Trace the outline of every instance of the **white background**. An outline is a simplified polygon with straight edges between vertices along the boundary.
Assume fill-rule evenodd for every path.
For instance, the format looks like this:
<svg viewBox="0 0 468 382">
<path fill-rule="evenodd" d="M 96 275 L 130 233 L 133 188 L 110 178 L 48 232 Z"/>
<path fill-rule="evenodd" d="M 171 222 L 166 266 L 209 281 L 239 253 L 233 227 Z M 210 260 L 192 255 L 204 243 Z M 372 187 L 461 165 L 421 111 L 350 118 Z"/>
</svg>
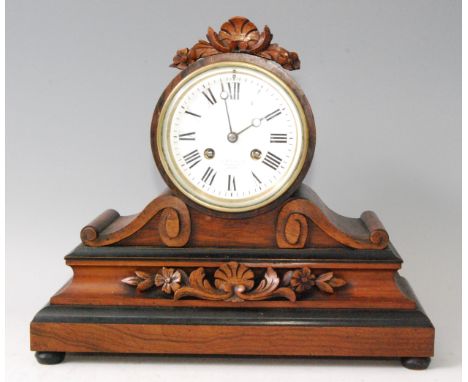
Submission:
<svg viewBox="0 0 468 382">
<path fill-rule="evenodd" d="M 234 2 L 196 1 L 163 2 L 149 1 L 8 1 L 6 11 L 7 50 L 6 85 L 7 110 L 6 161 L 7 199 L 7 381 L 100 380 L 209 380 L 218 378 L 227 381 L 250 380 L 319 379 L 352 381 L 399 380 L 460 381 L 461 331 L 461 24 L 461 1 L 238 1 Z M 307 181 L 333 210 L 355 218 L 365 209 L 375 210 L 388 230 L 392 240 L 405 261 L 402 274 L 407 277 L 436 327 L 436 355 L 428 371 L 416 372 L 405 370 L 395 361 L 266 360 L 148 357 L 117 358 L 70 357 L 68 362 L 52 367 L 38 365 L 29 349 L 28 321 L 72 274 L 63 264 L 63 256 L 79 242 L 79 229 L 109 206 L 124 214 L 137 212 L 165 188 L 152 160 L 149 139 L 149 128 L 154 105 L 165 86 L 178 71 L 168 66 L 176 49 L 191 45 L 204 36 L 209 25 L 217 29 L 224 20 L 238 14 L 248 16 L 257 26 L 270 25 L 276 42 L 300 53 L 302 69 L 292 74 L 302 86 L 314 110 L 317 127 L 317 149 Z"/>
</svg>

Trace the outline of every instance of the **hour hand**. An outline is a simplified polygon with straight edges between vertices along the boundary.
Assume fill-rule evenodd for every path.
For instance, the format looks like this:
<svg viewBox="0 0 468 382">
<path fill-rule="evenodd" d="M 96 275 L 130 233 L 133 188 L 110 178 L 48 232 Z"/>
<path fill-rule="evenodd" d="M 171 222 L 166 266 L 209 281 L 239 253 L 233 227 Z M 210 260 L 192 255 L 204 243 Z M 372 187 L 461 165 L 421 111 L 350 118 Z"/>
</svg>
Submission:
<svg viewBox="0 0 468 382">
<path fill-rule="evenodd" d="M 272 112 L 268 114 L 261 118 L 254 118 L 249 126 L 246 127 L 242 130 L 236 133 L 238 135 L 250 128 L 253 127 L 259 127 L 261 124 L 263 120 L 269 121 L 282 113 L 281 112 L 279 109 L 277 109 Z"/>
<path fill-rule="evenodd" d="M 265 118 L 253 118 L 251 124 L 246 127 L 238 132 L 237 131 L 237 135 L 239 135 L 243 132 L 252 127 L 260 127 L 261 124 L 264 119 Z"/>
</svg>

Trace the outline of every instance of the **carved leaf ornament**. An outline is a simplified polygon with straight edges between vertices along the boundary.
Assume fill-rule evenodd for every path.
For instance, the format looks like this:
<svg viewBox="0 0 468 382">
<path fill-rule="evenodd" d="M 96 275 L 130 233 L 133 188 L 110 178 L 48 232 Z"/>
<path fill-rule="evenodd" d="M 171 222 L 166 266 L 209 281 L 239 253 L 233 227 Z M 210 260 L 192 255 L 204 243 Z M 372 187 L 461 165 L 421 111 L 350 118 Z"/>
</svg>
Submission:
<svg viewBox="0 0 468 382">
<path fill-rule="evenodd" d="M 212 277 L 208 278 L 203 267 L 193 270 L 188 277 L 184 270 L 163 267 L 154 274 L 141 271 L 135 271 L 135 275 L 120 280 L 127 285 L 135 286 L 140 293 L 153 287 L 160 288 L 165 294 L 170 295 L 176 300 L 186 297 L 191 297 L 206 300 L 240 302 L 245 301 L 257 301 L 275 298 L 283 298 L 294 302 L 301 294 L 315 288 L 324 293 L 333 294 L 335 289 L 346 285 L 346 281 L 340 278 L 334 277 L 333 272 L 314 274 L 310 268 L 306 267 L 287 271 L 281 279 L 273 268 L 268 267 L 264 272 L 261 280 L 256 283 L 253 270 L 242 264 L 235 262 L 229 262 L 217 268 Z M 209 279 L 214 279 L 214 283 Z"/>
<path fill-rule="evenodd" d="M 218 34 L 210 26 L 206 36 L 208 41 L 200 40 L 190 48 L 179 49 L 173 59 L 173 63 L 169 66 L 184 69 L 192 63 L 202 58 L 224 53 L 231 53 L 236 52 L 250 54 L 265 58 L 276 62 L 284 68 L 288 70 L 295 70 L 300 68 L 300 61 L 297 53 L 288 51 L 277 44 L 271 44 L 273 36 L 268 26 L 265 26 L 263 32 L 259 32 L 256 26 L 248 18 L 238 16 L 230 19 L 222 25 Z"/>
</svg>

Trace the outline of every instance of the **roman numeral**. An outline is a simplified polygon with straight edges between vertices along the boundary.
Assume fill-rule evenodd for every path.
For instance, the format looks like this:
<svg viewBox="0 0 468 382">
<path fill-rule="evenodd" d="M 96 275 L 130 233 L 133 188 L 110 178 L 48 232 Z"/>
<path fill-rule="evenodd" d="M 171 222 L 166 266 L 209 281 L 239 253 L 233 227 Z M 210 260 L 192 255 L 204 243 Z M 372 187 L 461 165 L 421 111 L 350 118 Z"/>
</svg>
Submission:
<svg viewBox="0 0 468 382">
<path fill-rule="evenodd" d="M 259 184 L 262 184 L 261 180 L 259 179 L 253 171 L 251 171 L 252 175 Z"/>
<path fill-rule="evenodd" d="M 270 120 L 281 114 L 281 111 L 278 109 L 276 109 L 276 110 L 270 113 L 264 117 L 268 122 Z"/>
<path fill-rule="evenodd" d="M 210 103 L 212 105 L 213 105 L 218 102 L 217 101 L 212 92 L 210 88 L 206 89 L 208 90 L 202 92 L 203 94 Z M 206 93 L 208 92 L 209 94 Z"/>
<path fill-rule="evenodd" d="M 209 181 L 209 185 L 211 186 L 215 178 L 217 173 L 213 171 L 215 170 L 209 166 L 202 177 L 202 181 L 206 183 Z"/>
<path fill-rule="evenodd" d="M 274 154 L 268 151 L 265 157 L 262 162 L 263 163 L 274 170 L 277 170 L 280 165 L 282 161 L 282 159 Z"/>
<path fill-rule="evenodd" d="M 201 157 L 198 151 L 199 150 L 193 150 L 193 151 L 183 156 L 183 158 L 190 169 L 192 168 L 201 161 Z"/>
<path fill-rule="evenodd" d="M 228 191 L 236 191 L 236 186 L 235 177 L 230 175 L 228 175 Z"/>
<path fill-rule="evenodd" d="M 229 97 L 231 100 L 239 100 L 240 84 L 241 83 L 235 82 L 229 82 L 227 83 L 228 87 Z"/>
<path fill-rule="evenodd" d="M 287 143 L 287 134 L 279 133 L 271 133 L 270 136 L 270 143 Z"/>
<path fill-rule="evenodd" d="M 201 115 L 191 112 L 186 110 L 185 113 L 196 117 L 201 118 Z"/>
<path fill-rule="evenodd" d="M 179 140 L 192 141 L 196 140 L 195 139 L 195 132 L 188 132 L 190 133 L 179 134 Z"/>
</svg>

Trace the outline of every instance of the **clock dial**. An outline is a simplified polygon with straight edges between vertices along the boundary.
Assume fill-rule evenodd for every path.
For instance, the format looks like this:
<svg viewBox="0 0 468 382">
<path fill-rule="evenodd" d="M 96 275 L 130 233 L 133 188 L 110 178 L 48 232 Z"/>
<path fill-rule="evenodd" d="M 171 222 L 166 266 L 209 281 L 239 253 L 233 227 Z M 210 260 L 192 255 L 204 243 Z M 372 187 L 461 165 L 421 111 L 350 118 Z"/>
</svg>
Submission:
<svg viewBox="0 0 468 382">
<path fill-rule="evenodd" d="M 271 73 L 256 66 L 230 62 L 206 67 L 185 78 L 169 97 L 162 111 L 158 132 L 158 146 L 166 172 L 177 187 L 189 198 L 206 207 L 221 211 L 247 211 L 269 203 L 281 195 L 296 178 L 303 164 L 307 149 L 307 134 L 303 111 L 295 95 L 281 80 Z"/>
</svg>

